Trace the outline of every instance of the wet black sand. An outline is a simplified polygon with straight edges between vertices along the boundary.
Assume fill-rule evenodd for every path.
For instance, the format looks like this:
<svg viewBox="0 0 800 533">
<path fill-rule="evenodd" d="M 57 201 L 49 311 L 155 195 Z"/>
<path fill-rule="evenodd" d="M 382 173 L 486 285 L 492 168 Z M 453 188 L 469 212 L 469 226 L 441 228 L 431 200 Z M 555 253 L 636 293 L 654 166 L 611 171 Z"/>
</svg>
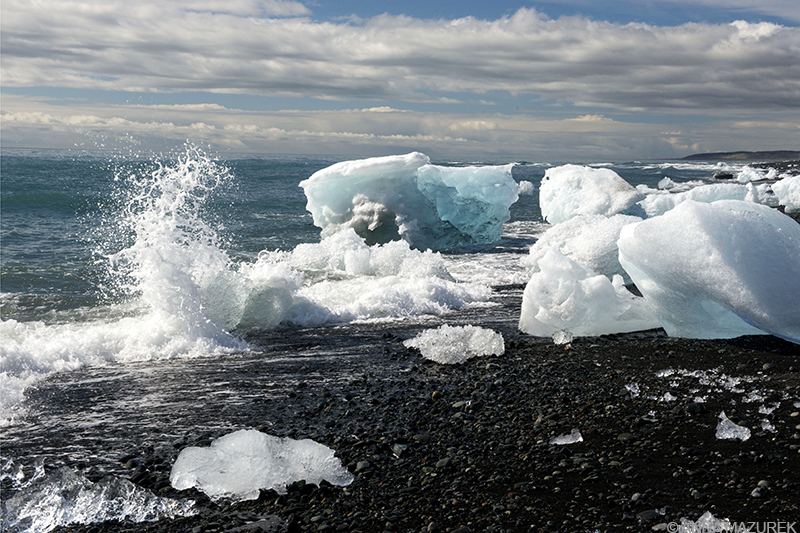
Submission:
<svg viewBox="0 0 800 533">
<path fill-rule="evenodd" d="M 769 336 L 714 341 L 669 339 L 661 331 L 575 340 L 569 348 L 520 334 L 513 325 L 520 287 L 506 287 L 497 292 L 508 305 L 486 312 L 459 313 L 447 318 L 453 324 L 479 323 L 502 332 L 506 340 L 507 354 L 450 366 L 438 365 L 405 348 L 401 341 L 434 324 L 352 326 L 309 330 L 284 329 L 248 336 L 265 352 L 137 368 L 86 368 L 84 379 L 57 375 L 30 393 L 30 404 L 44 413 L 3 436 L 3 455 L 17 457 L 45 456 L 50 467 L 65 464 L 95 481 L 107 473 L 128 478 L 162 496 L 197 500 L 198 516 L 140 524 L 109 522 L 59 529 L 72 532 L 131 531 L 359 531 L 363 532 L 482 531 L 658 531 L 683 518 L 697 520 L 705 511 L 738 522 L 795 521 L 800 515 L 800 415 L 800 347 Z M 259 500 L 219 506 L 194 490 L 177 492 L 167 483 L 172 464 L 183 447 L 201 444 L 240 428 L 256 428 L 276 436 L 311 438 L 332 448 L 357 478 L 348 488 L 295 484 L 286 495 L 263 491 Z M 746 442 L 716 439 L 715 430 L 720 412 L 753 431 Z M 703 385 L 699 377 L 658 377 L 655 372 L 666 369 L 711 371 L 712 385 Z M 569 433 L 580 429 L 584 442 L 562 446 L 548 444 L 551 438 Z M 729 390 L 719 386 L 721 376 L 753 378 Z M 759 414 L 758 409 L 781 402 L 771 415 Z M 761 430 L 762 419 L 771 420 L 776 433 Z M 763 397 L 758 402 L 743 401 L 753 391 Z M 638 383 L 638 397 L 625 388 Z M 706 396 L 704 405 L 694 403 L 695 396 Z M 137 406 L 134 398 L 151 398 Z M 662 401 L 667 392 L 678 399 Z"/>
</svg>

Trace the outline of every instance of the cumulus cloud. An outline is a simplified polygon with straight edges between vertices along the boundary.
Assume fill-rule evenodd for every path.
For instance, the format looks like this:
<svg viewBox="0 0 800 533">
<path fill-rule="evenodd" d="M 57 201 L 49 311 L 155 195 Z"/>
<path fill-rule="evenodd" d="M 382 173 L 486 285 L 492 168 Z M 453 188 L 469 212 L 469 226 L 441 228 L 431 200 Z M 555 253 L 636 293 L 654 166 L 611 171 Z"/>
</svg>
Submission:
<svg viewBox="0 0 800 533">
<path fill-rule="evenodd" d="M 528 8 L 497 20 L 428 20 L 385 15 L 363 21 L 325 22 L 315 21 L 302 3 L 273 0 L 205 0 L 198 2 L 143 0 L 138 2 L 71 0 L 4 0 L 2 21 L 3 83 L 9 87 L 42 86 L 138 91 L 210 91 L 354 101 L 453 102 L 452 93 L 477 95 L 500 91 L 623 111 L 640 109 L 705 112 L 710 109 L 800 109 L 800 64 L 795 60 L 800 46 L 800 29 L 765 23 L 690 24 L 674 27 L 601 22 L 579 17 L 548 18 Z"/>
</svg>

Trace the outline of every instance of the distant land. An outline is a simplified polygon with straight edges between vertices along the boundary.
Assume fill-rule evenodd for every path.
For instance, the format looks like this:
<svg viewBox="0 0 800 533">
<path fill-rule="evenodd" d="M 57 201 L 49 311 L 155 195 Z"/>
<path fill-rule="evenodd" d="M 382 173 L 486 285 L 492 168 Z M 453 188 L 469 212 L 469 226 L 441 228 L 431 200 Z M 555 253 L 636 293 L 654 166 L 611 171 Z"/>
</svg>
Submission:
<svg viewBox="0 0 800 533">
<path fill-rule="evenodd" d="M 787 161 L 800 159 L 800 151 L 781 150 L 777 151 L 756 151 L 752 152 L 746 151 L 709 153 L 695 154 L 684 157 L 680 160 L 701 161 Z"/>
</svg>

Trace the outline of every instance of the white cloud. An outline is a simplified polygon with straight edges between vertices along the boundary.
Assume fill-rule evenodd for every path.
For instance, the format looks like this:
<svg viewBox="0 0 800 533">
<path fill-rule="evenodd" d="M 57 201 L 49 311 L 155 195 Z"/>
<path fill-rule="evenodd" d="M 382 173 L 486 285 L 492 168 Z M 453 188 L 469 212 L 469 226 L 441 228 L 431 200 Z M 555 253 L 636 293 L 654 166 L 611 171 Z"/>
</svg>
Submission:
<svg viewBox="0 0 800 533">
<path fill-rule="evenodd" d="M 742 22 L 720 25 L 702 24 L 662 27 L 640 24 L 621 25 L 570 16 L 552 21 L 532 10 L 521 9 L 511 16 L 492 21 L 469 18 L 449 21 L 383 15 L 360 23 L 317 22 L 307 17 L 304 5 L 294 2 L 247 0 L 204 0 L 198 3 L 152 0 L 135 2 L 60 0 L 4 0 L 2 22 L 3 82 L 6 87 L 43 86 L 139 91 L 210 91 L 356 101 L 457 102 L 448 93 L 481 95 L 493 91 L 532 95 L 589 106 L 635 111 L 640 109 L 705 113 L 715 109 L 800 109 L 800 64 L 796 61 L 800 42 L 800 28 Z"/>
<path fill-rule="evenodd" d="M 435 156 L 493 158 L 500 161 L 519 160 L 573 161 L 676 157 L 696 152 L 789 148 L 800 142 L 800 132 L 795 124 L 780 120 L 783 113 L 765 114 L 757 121 L 716 120 L 681 124 L 680 129 L 665 130 L 662 124 L 629 123 L 594 115 L 564 119 L 518 114 L 427 113 L 411 111 L 396 112 L 382 108 L 321 111 L 288 110 L 269 112 L 248 112 L 214 107 L 189 113 L 179 106 L 55 105 L 28 97 L 4 96 L 2 120 L 4 147 L 62 147 L 100 145 L 122 149 L 131 144 L 156 150 L 180 146 L 187 140 L 221 151 L 232 150 L 239 152 L 374 155 L 420 150 Z"/>
</svg>

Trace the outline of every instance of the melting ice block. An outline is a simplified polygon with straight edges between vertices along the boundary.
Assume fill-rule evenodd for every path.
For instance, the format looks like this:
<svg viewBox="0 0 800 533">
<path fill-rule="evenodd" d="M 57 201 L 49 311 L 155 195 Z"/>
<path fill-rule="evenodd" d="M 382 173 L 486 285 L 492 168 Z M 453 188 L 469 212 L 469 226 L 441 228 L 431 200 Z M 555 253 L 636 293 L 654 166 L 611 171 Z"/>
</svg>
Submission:
<svg viewBox="0 0 800 533">
<path fill-rule="evenodd" d="M 459 364 L 473 357 L 491 355 L 502 355 L 504 351 L 504 343 L 502 335 L 492 330 L 469 325 L 465 326 L 454 326 L 444 325 L 439 328 L 426 330 L 412 339 L 404 341 L 405 346 L 419 349 L 423 357 L 442 364 Z"/>
<path fill-rule="evenodd" d="M 578 443 L 583 441 L 583 438 L 580 432 L 576 430 L 569 434 L 556 437 L 552 438 L 549 442 L 549 444 L 554 445 L 565 445 Z"/>
<path fill-rule="evenodd" d="M 624 227 L 619 240 L 620 261 L 669 335 L 692 338 L 726 338 L 766 332 L 800 344 L 800 225 L 776 210 L 750 202 L 734 201 L 719 201 L 709 204 L 687 201 L 663 215 Z"/>
<path fill-rule="evenodd" d="M 634 204 L 644 199 L 644 195 L 613 171 L 605 168 L 596 168 L 569 164 L 548 169 L 543 177 L 540 188 L 540 206 L 542 214 L 546 221 L 552 224 L 559 224 L 577 215 L 596 214 L 608 216 L 635 208 Z"/>
<path fill-rule="evenodd" d="M 521 261 L 535 272 L 539 271 L 538 262 L 550 248 L 555 248 L 572 260 L 610 278 L 617 274 L 622 275 L 626 282 L 630 280 L 619 262 L 617 243 L 622 227 L 643 220 L 637 217 L 618 214 L 610 217 L 599 215 L 580 215 L 549 228 L 530 249 L 529 255 Z"/>
<path fill-rule="evenodd" d="M 179 491 L 194 487 L 204 492 L 213 500 L 230 499 L 234 501 L 258 499 L 260 489 L 273 489 L 280 493 L 286 493 L 286 485 L 301 480 L 317 485 L 323 480 L 342 486 L 350 484 L 354 478 L 335 456 L 332 449 L 308 439 L 296 440 L 271 436 L 255 430 L 240 430 L 217 439 L 208 448 L 190 447 L 182 450 L 173 466 L 170 478 L 172 486 Z"/>
<path fill-rule="evenodd" d="M 591 336 L 651 329 L 660 327 L 657 319 L 644 305 L 642 298 L 635 296 L 626 289 L 621 276 L 614 276 L 613 281 L 570 259 L 557 250 L 550 248 L 538 262 L 539 271 L 533 274 L 524 291 L 519 327 L 522 331 L 531 335 L 549 337 L 560 330 L 567 330 L 576 336 Z"/>
<path fill-rule="evenodd" d="M 740 439 L 741 441 L 745 441 L 749 439 L 751 435 L 750 429 L 736 424 L 728 419 L 724 411 L 719 416 L 720 420 L 718 423 L 716 430 L 716 439 Z"/>
<path fill-rule="evenodd" d="M 787 213 L 800 212 L 800 175 L 785 178 L 772 185 L 772 190 L 778 197 L 779 204 L 785 206 Z"/>
<path fill-rule="evenodd" d="M 127 480 L 108 475 L 95 483 L 65 467 L 61 468 L 45 476 L 43 468 L 26 483 L 20 469 L 12 478 L 11 488 L 19 491 L 3 502 L 4 517 L 1 513 L 2 531 L 41 533 L 72 524 L 87 524 L 114 520 L 140 522 L 195 515 L 194 501 L 182 501 L 159 497 Z M 6 476 L 0 474 L 0 482 Z"/>
<path fill-rule="evenodd" d="M 402 238 L 418 249 L 445 249 L 467 244 L 488 244 L 500 239 L 503 223 L 510 218 L 509 207 L 518 200 L 519 187 L 510 174 L 513 165 L 474 167 L 447 167 L 432 165 L 426 155 L 415 152 L 409 154 L 341 162 L 321 170 L 300 183 L 307 197 L 307 209 L 313 216 L 314 224 L 323 229 L 323 235 L 329 235 L 344 227 L 351 227 L 370 244 L 383 243 Z"/>
<path fill-rule="evenodd" d="M 734 528 L 729 519 L 716 519 L 711 512 L 706 511 L 696 522 L 685 518 L 681 518 L 677 533 L 721 532 L 729 531 L 733 531 Z"/>
</svg>

